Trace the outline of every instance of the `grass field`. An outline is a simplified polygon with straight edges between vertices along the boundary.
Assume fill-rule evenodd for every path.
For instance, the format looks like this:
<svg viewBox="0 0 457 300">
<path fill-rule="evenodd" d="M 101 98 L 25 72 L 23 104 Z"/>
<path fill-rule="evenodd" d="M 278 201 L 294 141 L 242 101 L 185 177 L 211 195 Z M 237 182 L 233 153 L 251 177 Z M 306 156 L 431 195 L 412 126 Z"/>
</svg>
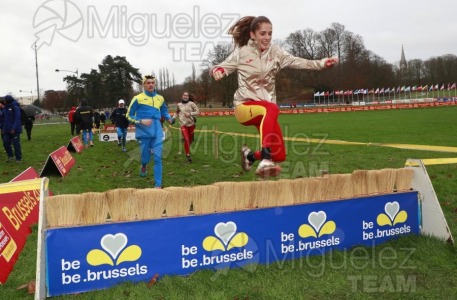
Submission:
<svg viewBox="0 0 457 300">
<path fill-rule="evenodd" d="M 256 267 L 252 270 L 241 269 L 228 271 L 222 274 L 207 270 L 184 277 L 163 277 L 152 287 L 148 288 L 145 283 L 126 283 L 107 290 L 59 297 L 59 299 L 330 299 L 457 299 L 457 258 L 456 247 L 426 236 L 409 236 L 372 248 L 356 247 L 347 251 L 332 251 L 326 255 Z M 318 176 L 323 169 L 333 173 L 348 173 L 360 169 L 400 168 L 408 158 L 456 158 L 457 153 L 400 149 L 377 144 L 409 144 L 457 147 L 456 130 L 457 106 L 422 109 L 292 115 L 280 115 L 280 121 L 286 141 L 288 159 L 283 164 L 282 178 L 292 178 Z M 168 129 L 172 137 L 166 141 L 164 149 L 164 186 L 192 186 L 224 181 L 256 181 L 255 174 L 240 172 L 239 149 L 245 143 L 254 149 L 260 145 L 256 137 L 229 134 L 231 133 L 256 135 L 255 128 L 240 126 L 233 117 L 200 117 L 198 122 L 195 142 L 192 147 L 194 163 L 186 165 L 179 131 L 175 128 Z M 73 154 L 77 162 L 66 177 L 50 176 L 50 190 L 56 194 L 70 194 L 130 187 L 147 188 L 154 186 L 150 175 L 146 179 L 138 176 L 139 160 L 138 148 L 135 141 L 128 142 L 126 154 L 114 143 L 96 142 L 94 148 L 85 149 L 81 154 Z M 23 163 L 5 163 L 6 155 L 2 153 L 0 164 L 0 182 L 7 182 L 30 165 L 40 172 L 50 152 L 68 144 L 71 137 L 69 124 L 48 124 L 34 126 L 31 142 L 22 135 Z M 426 166 L 453 235 L 457 234 L 457 187 L 456 178 L 457 164 Z M 25 290 L 15 288 L 34 279 L 37 235 L 36 226 L 7 283 L 0 287 L 0 299 L 33 299 Z M 334 144 L 334 140 L 360 143 L 360 145 Z M 215 152 L 215 138 L 219 147 Z"/>
</svg>

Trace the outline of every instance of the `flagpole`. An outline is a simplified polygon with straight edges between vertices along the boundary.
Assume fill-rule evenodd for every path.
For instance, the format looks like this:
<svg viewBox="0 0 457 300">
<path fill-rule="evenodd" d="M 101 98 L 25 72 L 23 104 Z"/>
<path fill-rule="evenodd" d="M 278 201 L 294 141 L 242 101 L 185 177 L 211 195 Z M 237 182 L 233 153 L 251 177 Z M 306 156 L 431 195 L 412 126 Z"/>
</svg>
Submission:
<svg viewBox="0 0 457 300">
<path fill-rule="evenodd" d="M 40 101 L 40 96 L 39 79 L 38 67 L 37 54 L 37 48 L 36 41 L 34 45 L 35 55 L 36 72 L 36 76 L 37 92 L 37 99 L 39 103 Z"/>
</svg>

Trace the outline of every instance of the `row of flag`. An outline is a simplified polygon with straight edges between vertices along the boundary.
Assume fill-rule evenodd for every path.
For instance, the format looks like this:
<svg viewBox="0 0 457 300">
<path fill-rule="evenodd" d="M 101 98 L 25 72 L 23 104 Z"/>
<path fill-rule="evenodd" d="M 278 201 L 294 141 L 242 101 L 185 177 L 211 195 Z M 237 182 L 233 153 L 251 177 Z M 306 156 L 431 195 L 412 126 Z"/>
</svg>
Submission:
<svg viewBox="0 0 457 300">
<path fill-rule="evenodd" d="M 438 84 L 434 85 L 414 86 L 407 86 L 388 88 L 364 89 L 332 91 L 333 92 L 327 91 L 319 92 L 319 91 L 314 94 L 315 97 L 322 96 L 337 96 L 356 95 L 360 94 L 364 95 L 369 94 L 379 94 L 409 92 L 424 92 L 435 91 L 439 90 L 442 91 L 446 89 L 448 91 L 456 89 L 456 83 L 452 84 L 448 83 L 446 88 L 445 84 L 440 85 Z"/>
</svg>

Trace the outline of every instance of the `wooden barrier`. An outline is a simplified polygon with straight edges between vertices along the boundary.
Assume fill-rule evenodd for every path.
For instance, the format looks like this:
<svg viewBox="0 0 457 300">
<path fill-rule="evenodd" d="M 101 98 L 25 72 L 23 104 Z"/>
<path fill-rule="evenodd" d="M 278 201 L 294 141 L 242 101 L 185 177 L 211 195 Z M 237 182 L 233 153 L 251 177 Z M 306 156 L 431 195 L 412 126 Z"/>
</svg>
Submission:
<svg viewBox="0 0 457 300">
<path fill-rule="evenodd" d="M 153 272 L 160 275 L 185 275 L 204 268 L 220 269 L 290 259 L 321 253 L 334 249 L 344 250 L 357 245 L 371 246 L 405 234 L 427 234 L 452 242 L 452 237 L 424 166 L 420 161 L 408 162 L 415 167 L 375 170 L 357 170 L 350 174 L 327 174 L 320 177 L 288 180 L 248 182 L 221 182 L 206 186 L 184 187 L 170 187 L 162 190 L 150 189 L 118 189 L 105 192 L 47 197 L 41 204 L 39 261 L 37 268 L 38 287 L 34 299 L 106 288 L 120 282 L 148 280 Z M 76 239 L 78 247 L 68 246 Z"/>
</svg>

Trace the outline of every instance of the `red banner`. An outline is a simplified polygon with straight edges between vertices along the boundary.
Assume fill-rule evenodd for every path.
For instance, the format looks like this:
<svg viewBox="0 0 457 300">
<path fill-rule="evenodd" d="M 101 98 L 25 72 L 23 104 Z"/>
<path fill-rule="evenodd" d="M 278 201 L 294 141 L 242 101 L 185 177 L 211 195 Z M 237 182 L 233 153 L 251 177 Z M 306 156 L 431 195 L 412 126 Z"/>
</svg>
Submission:
<svg viewBox="0 0 457 300">
<path fill-rule="evenodd" d="M 32 179 L 9 183 L 0 185 L 0 283 L 5 283 L 19 255 L 24 246 L 28 236 L 31 232 L 30 226 L 38 222 L 38 218 L 41 184 L 43 179 Z"/>
<path fill-rule="evenodd" d="M 32 179 L 39 178 L 39 175 L 33 167 L 29 167 L 17 176 L 10 181 L 11 182 L 16 182 L 18 181 Z"/>
<path fill-rule="evenodd" d="M 71 168 L 75 163 L 74 159 L 65 146 L 63 146 L 58 149 L 50 154 L 41 172 L 40 177 L 42 177 L 50 173 L 57 171 L 63 177 L 69 172 Z"/>
<path fill-rule="evenodd" d="M 75 152 L 79 153 L 83 151 L 84 147 L 80 138 L 78 137 L 80 136 L 76 136 L 72 138 L 67 146 L 67 150 L 71 152 Z"/>
</svg>

